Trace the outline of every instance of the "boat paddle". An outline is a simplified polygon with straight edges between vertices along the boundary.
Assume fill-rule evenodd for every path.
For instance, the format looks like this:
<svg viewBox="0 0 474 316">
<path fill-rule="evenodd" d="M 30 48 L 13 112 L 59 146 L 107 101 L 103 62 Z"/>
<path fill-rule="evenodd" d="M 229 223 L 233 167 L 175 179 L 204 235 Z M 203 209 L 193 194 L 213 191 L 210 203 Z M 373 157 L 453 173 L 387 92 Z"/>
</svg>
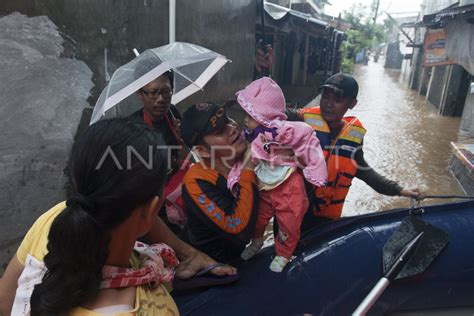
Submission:
<svg viewBox="0 0 474 316">
<path fill-rule="evenodd" d="M 365 315 L 375 303 L 391 281 L 402 278 L 415 275 L 423 272 L 446 246 L 449 238 L 446 232 L 411 215 L 405 218 L 384 246 L 383 249 L 383 276 L 372 289 L 352 315 L 357 316 Z"/>
</svg>

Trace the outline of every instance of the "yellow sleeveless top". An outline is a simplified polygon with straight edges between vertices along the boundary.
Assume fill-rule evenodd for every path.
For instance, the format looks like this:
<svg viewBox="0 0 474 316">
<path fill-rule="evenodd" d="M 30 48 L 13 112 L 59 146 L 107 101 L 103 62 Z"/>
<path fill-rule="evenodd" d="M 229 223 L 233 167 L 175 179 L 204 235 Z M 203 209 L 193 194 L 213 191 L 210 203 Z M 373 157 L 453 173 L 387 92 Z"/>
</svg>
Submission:
<svg viewBox="0 0 474 316">
<path fill-rule="evenodd" d="M 47 253 L 48 234 L 53 221 L 66 207 L 65 202 L 61 202 L 39 217 L 35 222 L 26 235 L 17 251 L 17 257 L 20 263 L 24 264 L 28 254 L 40 261 L 43 262 L 44 257 Z M 156 288 L 152 288 L 146 285 L 140 286 L 136 288 L 135 308 L 131 311 L 123 313 L 115 314 L 120 316 L 131 315 L 151 315 L 164 316 L 179 315 L 177 307 L 173 299 L 163 284 Z M 68 314 L 73 316 L 80 315 L 100 315 L 99 313 L 80 307 L 74 309 Z M 139 268 L 139 263 L 138 256 L 133 255 L 130 260 L 132 267 Z"/>
</svg>

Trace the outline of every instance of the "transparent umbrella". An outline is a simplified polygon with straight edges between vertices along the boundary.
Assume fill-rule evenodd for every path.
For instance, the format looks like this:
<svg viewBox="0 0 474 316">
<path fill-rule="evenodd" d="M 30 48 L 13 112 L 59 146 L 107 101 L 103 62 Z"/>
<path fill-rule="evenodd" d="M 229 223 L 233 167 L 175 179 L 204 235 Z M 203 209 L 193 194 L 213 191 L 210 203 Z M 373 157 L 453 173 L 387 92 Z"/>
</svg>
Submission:
<svg viewBox="0 0 474 316">
<path fill-rule="evenodd" d="M 200 46 L 188 43 L 180 42 L 176 42 L 160 47 L 146 50 L 141 54 L 128 63 L 117 69 L 112 76 L 108 84 L 102 92 L 94 108 L 90 124 L 94 123 L 101 119 L 105 114 L 109 110 L 135 92 L 167 71 L 172 70 L 174 73 L 174 91 L 171 103 L 176 104 L 198 91 L 203 89 L 204 85 L 230 60 L 222 55 Z"/>
</svg>

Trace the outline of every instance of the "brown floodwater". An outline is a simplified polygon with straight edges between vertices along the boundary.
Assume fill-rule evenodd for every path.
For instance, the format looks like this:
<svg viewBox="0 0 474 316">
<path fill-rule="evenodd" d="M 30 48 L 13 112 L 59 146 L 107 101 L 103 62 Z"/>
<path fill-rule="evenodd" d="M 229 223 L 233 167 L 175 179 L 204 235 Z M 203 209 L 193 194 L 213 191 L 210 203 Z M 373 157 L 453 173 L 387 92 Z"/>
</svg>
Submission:
<svg viewBox="0 0 474 316">
<path fill-rule="evenodd" d="M 452 152 L 449 144 L 458 140 L 460 118 L 442 116 L 437 113 L 437 109 L 414 91 L 407 88 L 406 79 L 396 70 L 387 70 L 383 68 L 383 59 L 377 63 L 370 62 L 368 66 L 357 66 L 354 75 L 358 82 L 360 87 L 357 106 L 347 114 L 357 116 L 368 130 L 364 142 L 364 152 L 367 162 L 376 170 L 383 175 L 400 183 L 403 187 L 410 188 L 418 187 L 426 191 L 429 195 L 463 195 L 463 191 L 451 174 L 448 167 Z M 377 193 L 362 181 L 355 178 L 344 206 L 343 215 L 348 216 L 401 207 L 407 207 L 411 205 L 411 200 L 407 198 L 385 196 Z M 430 200 L 422 201 L 423 204 L 442 203 L 448 200 Z"/>
<path fill-rule="evenodd" d="M 460 118 L 439 115 L 436 108 L 415 91 L 408 88 L 407 75 L 403 76 L 399 70 L 388 70 L 383 68 L 384 59 L 380 59 L 378 63 L 369 62 L 367 66 L 357 66 L 353 74 L 359 84 L 358 104 L 346 114 L 357 116 L 362 122 L 367 130 L 364 142 L 364 155 L 366 160 L 377 172 L 407 188 L 419 188 L 431 195 L 464 195 L 463 191 L 449 171 L 449 163 L 452 153 L 450 143 L 458 140 Z M 362 181 L 355 178 L 344 205 L 343 216 L 350 216 L 398 208 L 410 207 L 413 201 L 409 198 L 384 196 L 376 192 Z M 272 226 L 268 226 L 265 236 L 265 246 L 273 244 Z M 422 205 L 441 203 L 452 201 L 447 199 L 426 199 L 421 202 Z M 240 120 L 243 115 L 238 109 L 234 109 L 232 116 Z M 318 105 L 319 97 L 306 106 Z"/>
</svg>

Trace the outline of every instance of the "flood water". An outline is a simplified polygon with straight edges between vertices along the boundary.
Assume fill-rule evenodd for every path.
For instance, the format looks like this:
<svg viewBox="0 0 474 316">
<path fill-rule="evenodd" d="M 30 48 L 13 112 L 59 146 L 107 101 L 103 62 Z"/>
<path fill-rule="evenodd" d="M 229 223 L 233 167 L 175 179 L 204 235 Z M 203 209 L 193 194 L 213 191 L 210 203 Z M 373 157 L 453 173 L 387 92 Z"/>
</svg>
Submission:
<svg viewBox="0 0 474 316">
<path fill-rule="evenodd" d="M 400 70 L 386 70 L 383 66 L 385 60 L 381 58 L 378 63 L 369 62 L 367 66 L 357 66 L 353 74 L 359 84 L 358 102 L 354 109 L 348 111 L 346 115 L 354 115 L 360 119 L 367 131 L 364 141 L 364 158 L 377 172 L 390 179 L 396 181 L 405 188 L 420 188 L 429 195 L 464 195 L 463 191 L 449 171 L 449 163 L 452 153 L 450 142 L 457 142 L 460 121 L 460 117 L 448 117 L 439 115 L 436 108 L 413 90 L 409 89 L 406 82 L 407 78 L 402 76 Z M 355 178 L 343 208 L 343 216 L 349 216 L 412 206 L 412 199 L 380 195 L 361 180 Z M 436 204 L 452 201 L 448 199 L 424 199 L 420 205 Z M 265 246 L 273 244 L 272 226 L 268 226 L 265 236 Z M 232 117 L 240 119 L 244 113 L 235 108 Z M 319 106 L 318 97 L 306 106 Z"/>
<path fill-rule="evenodd" d="M 346 115 L 355 115 L 361 120 L 367 130 L 364 142 L 364 150 L 365 158 L 370 165 L 381 174 L 400 183 L 403 187 L 410 188 L 418 187 L 426 191 L 430 195 L 463 195 L 463 191 L 451 175 L 448 167 L 451 156 L 450 142 L 457 142 L 460 118 L 447 117 L 439 115 L 436 108 L 414 91 L 407 88 L 407 83 L 403 82 L 399 71 L 383 69 L 383 59 L 378 63 L 369 62 L 368 66 L 358 66 L 355 70 L 354 75 L 359 84 L 358 105 Z M 351 188 L 344 207 L 343 215 L 348 216 L 401 207 L 407 207 L 411 205 L 411 200 L 407 198 L 385 196 L 377 193 L 362 181 L 355 179 Z M 421 204 L 443 203 L 448 200 L 427 200 Z"/>
</svg>

